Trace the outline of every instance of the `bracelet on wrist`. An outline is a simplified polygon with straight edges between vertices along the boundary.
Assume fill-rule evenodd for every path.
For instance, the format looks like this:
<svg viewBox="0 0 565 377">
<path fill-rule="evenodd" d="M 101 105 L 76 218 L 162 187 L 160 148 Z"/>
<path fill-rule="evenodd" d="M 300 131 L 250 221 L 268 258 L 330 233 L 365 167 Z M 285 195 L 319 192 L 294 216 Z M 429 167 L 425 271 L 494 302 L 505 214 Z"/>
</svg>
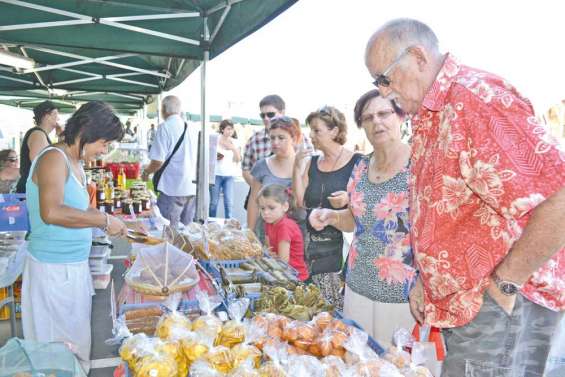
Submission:
<svg viewBox="0 0 565 377">
<path fill-rule="evenodd" d="M 108 232 L 109 224 L 110 219 L 108 214 L 107 213 L 103 213 L 105 216 L 105 223 L 103 227 L 101 227 L 102 231 L 104 231 L 106 233 Z"/>
</svg>

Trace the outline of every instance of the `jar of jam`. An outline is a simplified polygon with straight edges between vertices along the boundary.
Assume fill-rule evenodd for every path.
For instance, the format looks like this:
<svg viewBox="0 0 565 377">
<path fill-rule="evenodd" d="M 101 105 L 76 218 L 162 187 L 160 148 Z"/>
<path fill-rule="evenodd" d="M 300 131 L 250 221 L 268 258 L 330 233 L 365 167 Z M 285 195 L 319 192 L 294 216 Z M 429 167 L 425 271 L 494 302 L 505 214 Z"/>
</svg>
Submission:
<svg viewBox="0 0 565 377">
<path fill-rule="evenodd" d="M 140 214 L 142 211 L 142 204 L 140 200 L 134 200 L 133 203 L 133 209 L 135 214 Z"/>
<path fill-rule="evenodd" d="M 122 213 L 127 215 L 131 215 L 133 211 L 133 203 L 131 199 L 127 199 L 122 201 Z"/>
<path fill-rule="evenodd" d="M 114 199 L 114 210 L 117 211 L 122 209 L 122 200 L 121 195 L 115 194 Z"/>
<path fill-rule="evenodd" d="M 143 211 L 148 211 L 150 208 L 150 201 L 149 197 L 146 196 L 141 198 L 142 208 Z"/>
<path fill-rule="evenodd" d="M 105 212 L 109 214 L 113 214 L 114 212 L 114 204 L 113 200 L 107 200 L 104 204 L 105 208 Z"/>
</svg>

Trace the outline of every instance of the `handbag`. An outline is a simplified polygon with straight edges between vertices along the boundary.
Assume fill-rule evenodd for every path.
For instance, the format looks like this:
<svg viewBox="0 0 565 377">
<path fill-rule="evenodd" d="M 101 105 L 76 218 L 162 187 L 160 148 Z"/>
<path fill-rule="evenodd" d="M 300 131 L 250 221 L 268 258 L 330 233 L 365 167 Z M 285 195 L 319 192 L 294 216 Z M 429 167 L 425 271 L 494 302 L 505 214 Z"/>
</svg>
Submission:
<svg viewBox="0 0 565 377">
<path fill-rule="evenodd" d="M 184 139 L 186 132 L 187 128 L 187 124 L 188 123 L 184 122 L 184 129 L 182 134 L 178 140 L 172 152 L 160 168 L 153 174 L 152 181 L 155 192 L 158 192 L 158 185 L 162 175 L 164 171 L 170 162 L 170 161 L 180 147 Z"/>
<path fill-rule="evenodd" d="M 343 263 L 343 234 L 338 230 L 333 227 L 329 226 L 318 232 L 309 232 L 309 241 L 306 252 L 310 273 L 313 275 L 324 273 L 330 273 L 342 271 Z"/>
</svg>

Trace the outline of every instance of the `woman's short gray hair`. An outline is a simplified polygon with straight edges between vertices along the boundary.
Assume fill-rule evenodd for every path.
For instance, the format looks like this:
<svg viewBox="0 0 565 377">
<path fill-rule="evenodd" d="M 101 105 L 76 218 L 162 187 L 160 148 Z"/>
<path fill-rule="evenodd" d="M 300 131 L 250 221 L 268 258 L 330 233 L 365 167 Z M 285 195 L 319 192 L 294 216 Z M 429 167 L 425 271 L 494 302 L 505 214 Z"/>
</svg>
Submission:
<svg viewBox="0 0 565 377">
<path fill-rule="evenodd" d="M 179 98 L 175 96 L 171 95 L 164 97 L 161 104 L 164 113 L 169 115 L 176 114 L 180 114 L 181 112 L 181 102 Z"/>
</svg>

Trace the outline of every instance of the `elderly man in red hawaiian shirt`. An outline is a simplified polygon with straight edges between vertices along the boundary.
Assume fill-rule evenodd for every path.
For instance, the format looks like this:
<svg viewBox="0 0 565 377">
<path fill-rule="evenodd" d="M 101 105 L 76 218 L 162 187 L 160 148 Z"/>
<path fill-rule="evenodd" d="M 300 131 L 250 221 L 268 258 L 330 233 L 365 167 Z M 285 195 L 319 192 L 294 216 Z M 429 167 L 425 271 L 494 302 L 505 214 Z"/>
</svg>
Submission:
<svg viewBox="0 0 565 377">
<path fill-rule="evenodd" d="M 382 95 L 395 100 L 412 117 L 413 133 L 411 170 L 411 215 L 413 248 L 420 278 L 411 293 L 411 310 L 416 319 L 443 328 L 448 353 L 441 376 L 542 376 L 553 334 L 565 308 L 565 149 L 537 121 L 531 103 L 519 94 L 509 83 L 496 75 L 460 64 L 453 55 L 439 53 L 437 37 L 428 26 L 416 20 L 400 19 L 385 24 L 369 40 L 366 52 L 366 65 Z"/>
</svg>

